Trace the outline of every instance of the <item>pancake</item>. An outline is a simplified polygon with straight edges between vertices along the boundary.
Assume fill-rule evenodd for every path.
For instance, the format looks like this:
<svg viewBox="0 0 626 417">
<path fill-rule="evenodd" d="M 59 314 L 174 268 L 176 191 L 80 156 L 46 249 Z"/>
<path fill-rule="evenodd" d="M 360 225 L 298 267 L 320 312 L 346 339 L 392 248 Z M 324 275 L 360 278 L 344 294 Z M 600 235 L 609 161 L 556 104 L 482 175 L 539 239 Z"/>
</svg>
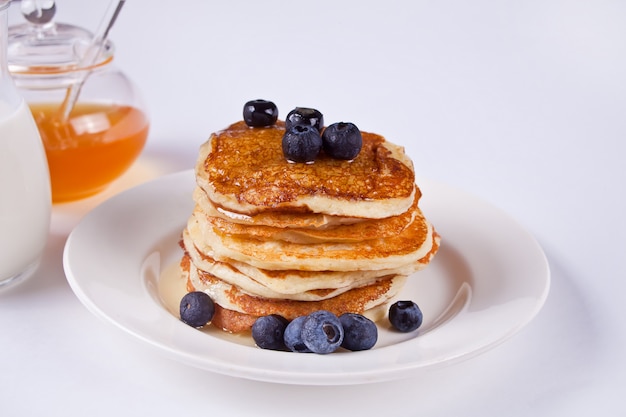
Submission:
<svg viewBox="0 0 626 417">
<path fill-rule="evenodd" d="M 368 220 L 368 219 L 356 217 L 334 216 L 322 213 L 310 213 L 287 211 L 273 211 L 263 212 L 252 215 L 237 213 L 227 210 L 221 207 L 217 207 L 211 202 L 206 193 L 199 187 L 195 187 L 193 194 L 193 198 L 196 203 L 204 213 L 210 216 L 220 218 L 235 224 L 266 226 L 277 227 L 285 229 L 297 228 L 300 229 L 322 229 L 332 227 L 343 224 L 352 224 Z"/>
<path fill-rule="evenodd" d="M 215 260 L 210 253 L 204 253 L 196 248 L 187 231 L 184 231 L 182 245 L 195 267 L 239 288 L 248 293 L 254 294 L 267 298 L 278 298 L 308 301 L 316 301 L 332 297 L 353 288 L 371 283 L 382 277 L 392 275 L 409 275 L 422 269 L 426 266 L 438 248 L 438 236 L 430 252 L 418 262 L 392 269 L 357 271 L 332 271 L 268 270 L 260 269 L 239 261 L 229 260 L 225 262 Z M 198 281 L 199 277 L 191 277 L 195 288 L 203 288 L 204 284 Z"/>
<path fill-rule="evenodd" d="M 223 218 L 206 215 L 204 216 L 214 229 L 220 233 L 238 237 L 252 238 L 263 240 L 282 240 L 293 243 L 304 244 L 310 244 L 328 242 L 356 242 L 374 239 L 383 239 L 401 234 L 414 220 L 419 213 L 416 199 L 411 208 L 402 214 L 381 219 L 364 219 L 354 222 L 337 222 L 332 226 L 328 225 L 322 228 L 289 228 L 260 225 L 248 225 L 232 222 Z M 195 212 L 201 215 L 202 209 L 197 207 Z"/>
<path fill-rule="evenodd" d="M 292 269 L 297 265 L 297 269 L 312 271 L 333 270 L 337 271 L 376 270 L 392 268 L 417 262 L 431 250 L 433 243 L 433 228 L 417 208 L 415 218 L 400 234 L 383 239 L 375 239 L 352 242 L 341 242 L 301 244 L 278 240 L 264 240 L 225 234 L 214 228 L 203 215 L 193 212 L 188 221 L 187 230 L 198 249 L 204 252 L 211 252 L 213 257 L 218 260 L 227 260 L 232 259 L 250 264 L 258 268 L 283 270 Z"/>
<path fill-rule="evenodd" d="M 194 272 L 200 275 L 199 279 L 205 283 L 203 291 L 210 295 L 216 306 L 216 313 L 212 320 L 212 324 L 230 332 L 238 332 L 249 330 L 256 318 L 271 314 L 278 314 L 289 320 L 322 309 L 330 311 L 337 315 L 349 312 L 363 314 L 384 304 L 400 291 L 406 280 L 406 276 L 398 275 L 386 276 L 370 284 L 352 289 L 329 299 L 318 301 L 303 301 L 279 299 L 269 299 L 245 293 L 238 288 L 221 280 L 206 272 L 195 270 L 188 255 L 184 255 L 180 263 L 182 276 L 187 278 L 187 287 L 188 291 L 200 290 L 193 283 L 190 277 Z"/>
<path fill-rule="evenodd" d="M 411 206 L 414 200 L 416 189 L 412 162 L 402 148 L 387 141 L 382 136 L 362 131 L 363 145 L 358 156 L 351 163 L 322 156 L 311 164 L 286 163 L 281 144 L 285 130 L 283 121 L 267 128 L 250 128 L 242 121 L 233 124 L 223 131 L 212 134 L 209 140 L 201 146 L 195 172 L 198 184 L 216 206 L 237 213 L 251 215 L 268 211 L 292 211 L 319 213 L 347 217 L 381 218 L 402 214 Z"/>
</svg>

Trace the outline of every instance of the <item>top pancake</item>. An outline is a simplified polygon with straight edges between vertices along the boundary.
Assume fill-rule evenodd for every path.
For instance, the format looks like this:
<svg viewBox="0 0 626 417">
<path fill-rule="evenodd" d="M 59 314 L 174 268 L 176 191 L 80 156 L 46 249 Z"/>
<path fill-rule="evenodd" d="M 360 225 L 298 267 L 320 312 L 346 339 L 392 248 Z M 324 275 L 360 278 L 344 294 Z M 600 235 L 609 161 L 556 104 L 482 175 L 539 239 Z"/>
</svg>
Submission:
<svg viewBox="0 0 626 417">
<path fill-rule="evenodd" d="M 264 128 L 252 128 L 240 121 L 219 132 L 212 134 L 209 140 L 201 146 L 196 169 L 197 183 L 216 207 L 232 212 L 248 215 L 255 215 L 266 212 L 282 212 L 286 210 L 307 213 L 318 213 L 338 216 L 368 218 L 383 218 L 404 213 L 419 196 L 419 190 L 415 185 L 413 165 L 403 148 L 386 141 L 382 136 L 362 131 L 363 147 L 358 156 L 352 161 L 336 160 L 321 154 L 315 162 L 310 164 L 287 162 L 282 151 L 282 138 L 285 132 L 284 123 L 280 121 L 273 126 Z"/>
</svg>

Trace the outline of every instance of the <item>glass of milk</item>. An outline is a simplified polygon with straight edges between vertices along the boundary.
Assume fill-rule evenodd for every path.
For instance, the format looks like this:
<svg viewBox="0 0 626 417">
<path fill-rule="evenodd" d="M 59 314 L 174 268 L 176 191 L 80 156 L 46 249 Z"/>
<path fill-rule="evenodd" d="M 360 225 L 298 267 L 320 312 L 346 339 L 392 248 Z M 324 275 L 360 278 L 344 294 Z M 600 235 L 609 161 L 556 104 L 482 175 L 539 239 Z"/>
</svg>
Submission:
<svg viewBox="0 0 626 417">
<path fill-rule="evenodd" d="M 0 288 L 4 288 L 29 276 L 36 270 L 48 237 L 51 211 L 51 197 L 49 176 L 46 156 L 39 133 L 31 112 L 23 98 L 19 95 L 8 70 L 7 61 L 8 12 L 9 0 L 0 0 Z"/>
</svg>

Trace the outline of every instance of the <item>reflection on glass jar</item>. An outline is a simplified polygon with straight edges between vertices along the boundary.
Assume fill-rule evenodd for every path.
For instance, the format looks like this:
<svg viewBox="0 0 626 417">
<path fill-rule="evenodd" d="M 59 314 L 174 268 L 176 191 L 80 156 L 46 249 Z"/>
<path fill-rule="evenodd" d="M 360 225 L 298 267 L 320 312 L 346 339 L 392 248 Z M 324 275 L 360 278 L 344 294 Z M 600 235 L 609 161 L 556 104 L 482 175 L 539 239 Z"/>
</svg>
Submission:
<svg viewBox="0 0 626 417">
<path fill-rule="evenodd" d="M 97 57 L 85 64 L 85 56 L 93 42 L 93 35 L 85 29 L 52 21 L 53 13 L 48 13 L 45 20 L 32 21 L 11 27 L 9 33 L 9 68 L 17 86 L 29 105 L 39 129 L 45 147 L 50 173 L 53 202 L 57 203 L 85 198 L 103 190 L 130 167 L 142 151 L 148 136 L 149 122 L 145 109 L 137 89 L 127 76 L 113 65 L 113 44 L 107 40 Z M 64 112 L 68 97 L 78 91 L 78 99 L 69 112 Z"/>
</svg>

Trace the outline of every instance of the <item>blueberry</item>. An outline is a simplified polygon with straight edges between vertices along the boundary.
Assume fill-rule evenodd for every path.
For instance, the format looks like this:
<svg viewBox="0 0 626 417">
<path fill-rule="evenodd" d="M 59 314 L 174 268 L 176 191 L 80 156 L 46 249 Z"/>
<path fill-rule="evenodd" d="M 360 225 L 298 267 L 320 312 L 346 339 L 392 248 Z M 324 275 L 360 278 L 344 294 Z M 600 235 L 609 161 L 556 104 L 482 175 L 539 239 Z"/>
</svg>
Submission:
<svg viewBox="0 0 626 417">
<path fill-rule="evenodd" d="M 412 301 L 398 301 L 391 305 L 389 311 L 389 319 L 392 325 L 398 330 L 402 332 L 410 332 L 416 330 L 421 326 L 423 319 L 423 315 L 420 309 L 416 303 Z"/>
<path fill-rule="evenodd" d="M 282 140 L 282 147 L 285 158 L 291 162 L 303 162 L 308 163 L 313 162 L 318 155 L 322 147 L 322 139 L 318 130 L 312 126 L 302 125 L 293 125 L 290 129 L 286 130 Z"/>
<path fill-rule="evenodd" d="M 249 101 L 244 105 L 243 112 L 243 117 L 246 124 L 251 127 L 262 127 L 271 126 L 275 124 L 278 118 L 278 110 L 276 105 L 271 101 L 260 99 Z"/>
<path fill-rule="evenodd" d="M 288 321 L 283 317 L 277 314 L 273 314 L 271 315 L 259 317 L 254 323 L 252 327 L 252 336 L 257 346 L 264 349 L 279 350 L 285 350 L 284 337 L 285 328 L 288 326 Z"/>
<path fill-rule="evenodd" d="M 286 348 L 294 352 L 305 353 L 310 353 L 311 351 L 304 343 L 302 339 L 302 326 L 307 316 L 301 316 L 294 319 L 289 323 L 285 329 L 284 336 L 284 343 Z"/>
<path fill-rule="evenodd" d="M 355 351 L 367 350 L 372 348 L 376 344 L 378 336 L 377 327 L 373 321 L 362 315 L 353 313 L 345 313 L 338 317 L 344 329 L 344 338 L 341 346 L 348 350 Z"/>
<path fill-rule="evenodd" d="M 331 157 L 336 159 L 351 160 L 355 158 L 359 153 L 362 147 L 362 136 L 360 130 L 352 123 L 339 122 L 329 125 L 324 131 L 322 136 L 324 152 Z"/>
<path fill-rule="evenodd" d="M 180 317 L 183 322 L 195 328 L 199 328 L 202 327 L 212 320 L 215 310 L 214 304 L 208 294 L 200 291 L 187 293 L 181 300 L 180 305 Z"/>
<path fill-rule="evenodd" d="M 298 124 L 309 125 L 315 127 L 320 133 L 324 125 L 324 122 L 322 113 L 315 109 L 302 107 L 297 107 L 289 112 L 285 120 L 285 124 L 287 131 L 293 126 Z"/>
<path fill-rule="evenodd" d="M 303 322 L 301 336 L 304 343 L 313 353 L 326 354 L 333 352 L 340 347 L 344 337 L 344 330 L 338 317 L 329 311 L 323 310 L 319 310 L 308 315 Z"/>
</svg>

